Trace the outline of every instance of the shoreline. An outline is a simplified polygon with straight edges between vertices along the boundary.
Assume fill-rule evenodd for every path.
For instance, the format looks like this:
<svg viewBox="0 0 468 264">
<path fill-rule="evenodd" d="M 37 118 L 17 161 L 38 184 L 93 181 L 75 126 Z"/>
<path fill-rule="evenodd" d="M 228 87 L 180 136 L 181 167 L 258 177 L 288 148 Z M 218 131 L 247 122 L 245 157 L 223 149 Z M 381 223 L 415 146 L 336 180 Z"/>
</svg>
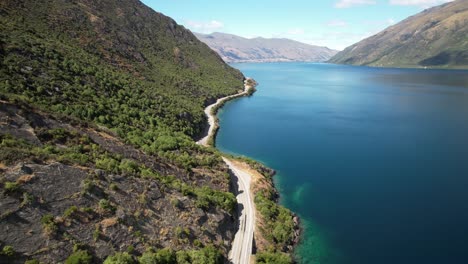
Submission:
<svg viewBox="0 0 468 264">
<path fill-rule="evenodd" d="M 271 253 L 271 247 L 278 253 L 285 253 L 290 254 L 291 259 L 291 263 L 297 263 L 297 258 L 294 252 L 301 241 L 304 228 L 299 215 L 291 211 L 285 207 L 279 204 L 280 198 L 280 194 L 275 185 L 273 178 L 276 174 L 276 171 L 253 159 L 243 156 L 236 157 L 230 154 L 227 154 L 236 165 L 251 174 L 252 178 L 251 187 L 250 191 L 254 194 L 256 211 L 259 216 L 257 219 L 255 234 L 255 240 L 257 253 Z M 275 228 L 286 226 L 290 228 L 283 228 L 282 231 L 289 231 L 289 239 L 281 242 L 272 243 L 271 241 L 266 241 L 265 236 L 270 236 Z M 276 212 L 284 217 L 277 216 L 274 220 L 268 218 L 272 215 L 262 213 L 267 208 Z"/>
<path fill-rule="evenodd" d="M 238 222 L 239 228 L 234 237 L 231 248 L 228 254 L 229 261 L 235 264 L 251 263 L 253 236 L 256 222 L 255 215 L 255 206 L 252 198 L 252 194 L 250 186 L 252 176 L 247 173 L 233 164 L 229 159 L 222 155 L 223 161 L 229 169 L 231 176 L 231 182 L 236 183 L 238 187 L 234 192 L 237 201 L 239 216 Z M 206 147 L 214 147 L 216 134 L 219 128 L 219 120 L 215 113 L 228 101 L 237 98 L 250 95 L 255 91 L 256 82 L 250 78 L 244 79 L 244 90 L 236 94 L 224 97 L 219 99 L 214 103 L 206 107 L 204 111 L 208 118 L 208 123 L 209 127 L 206 135 L 196 143 Z"/>
<path fill-rule="evenodd" d="M 239 215 L 239 228 L 235 236 L 229 255 L 229 261 L 235 264 L 240 263 L 255 263 L 256 257 L 263 258 L 275 258 L 278 260 L 286 260 L 291 263 L 295 263 L 294 250 L 299 243 L 301 238 L 302 228 L 299 216 L 293 213 L 279 204 L 279 194 L 274 185 L 272 178 L 275 174 L 275 171 L 254 160 L 221 153 L 221 157 L 229 169 L 233 182 L 236 182 L 239 186 L 235 193 L 239 208 L 241 208 Z M 215 147 L 215 141 L 217 133 L 219 129 L 219 119 L 217 115 L 218 110 L 223 107 L 225 103 L 236 98 L 252 95 L 256 91 L 255 88 L 257 84 L 251 77 L 244 80 L 244 90 L 236 94 L 224 97 L 219 99 L 214 103 L 207 106 L 204 111 L 208 119 L 208 128 L 205 136 L 195 143 L 207 147 Z M 288 231 L 289 237 L 286 241 L 278 242 L 272 241 L 269 234 L 273 230 L 269 230 L 272 226 L 281 227 Z M 266 202 L 268 207 L 280 212 L 278 218 L 266 220 L 266 216 L 257 207 L 263 207 Z M 283 223 L 284 217 L 287 217 L 287 223 Z M 256 201 L 261 199 L 261 203 Z"/>
<path fill-rule="evenodd" d="M 252 78 L 246 78 L 244 81 L 244 90 L 236 94 L 227 96 L 217 99 L 215 103 L 208 105 L 204 110 L 205 115 L 208 117 L 208 126 L 207 134 L 195 143 L 207 147 L 215 147 L 215 139 L 217 132 L 219 128 L 219 120 L 217 116 L 218 110 L 223 107 L 225 103 L 229 101 L 240 97 L 249 96 L 255 92 L 255 88 L 257 84 Z"/>
</svg>

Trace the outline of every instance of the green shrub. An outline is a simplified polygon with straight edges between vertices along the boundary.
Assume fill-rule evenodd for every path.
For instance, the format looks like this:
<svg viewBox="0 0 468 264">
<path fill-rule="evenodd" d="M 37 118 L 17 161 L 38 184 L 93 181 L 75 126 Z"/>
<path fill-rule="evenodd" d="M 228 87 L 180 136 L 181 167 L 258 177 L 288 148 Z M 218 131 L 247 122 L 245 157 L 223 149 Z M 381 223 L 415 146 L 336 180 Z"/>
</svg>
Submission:
<svg viewBox="0 0 468 264">
<path fill-rule="evenodd" d="M 133 253 L 135 249 L 133 245 L 129 245 L 131 246 L 128 246 L 126 252 L 130 254 L 132 254 Z"/>
<path fill-rule="evenodd" d="M 72 216 L 74 213 L 78 211 L 78 208 L 76 206 L 72 206 L 67 209 L 65 211 L 63 215 L 64 218 L 68 218 Z"/>
<path fill-rule="evenodd" d="M 177 138 L 167 135 L 164 135 L 157 138 L 154 144 L 155 144 L 155 148 L 159 151 L 166 151 L 175 150 L 179 148 L 179 144 L 177 140 Z"/>
<path fill-rule="evenodd" d="M 274 253 L 272 252 L 260 252 L 256 254 L 256 263 L 263 264 L 261 263 L 269 264 L 273 263 L 278 264 L 292 264 L 293 262 L 290 256 L 287 254 L 279 252 Z"/>
<path fill-rule="evenodd" d="M 41 221 L 42 224 L 44 225 L 52 223 L 54 220 L 54 219 L 53 215 L 49 214 L 45 214 L 47 215 L 42 216 Z"/>
<path fill-rule="evenodd" d="M 203 209 L 209 209 L 210 205 L 218 206 L 229 212 L 233 212 L 237 203 L 235 196 L 229 192 L 223 192 L 215 190 L 205 186 L 206 187 L 199 188 L 194 191 L 197 197 L 196 206 Z"/>
<path fill-rule="evenodd" d="M 186 251 L 178 251 L 176 254 L 176 259 L 178 264 L 191 264 L 191 258 L 188 252 Z"/>
<path fill-rule="evenodd" d="M 66 130 L 62 128 L 58 128 L 54 129 L 51 129 L 46 132 L 46 134 L 47 134 L 55 140 L 61 143 L 65 142 L 67 139 L 67 138 L 71 136 L 71 133 Z"/>
<path fill-rule="evenodd" d="M 8 181 L 4 183 L 4 189 L 6 193 L 11 193 L 15 192 L 19 190 L 19 184 L 15 182 L 10 182 Z"/>
<path fill-rule="evenodd" d="M 255 195 L 255 203 L 257 208 L 265 222 L 264 224 L 269 231 L 266 235 L 267 240 L 272 243 L 276 245 L 276 248 L 282 248 L 286 245 L 293 239 L 294 229 L 295 223 L 294 225 L 293 217 L 292 213 L 287 209 L 279 205 L 270 199 L 267 191 L 264 190 L 259 192 Z"/>
<path fill-rule="evenodd" d="M 90 193 L 93 189 L 95 186 L 94 182 L 92 180 L 86 179 L 83 182 L 83 188 L 81 192 L 83 195 L 87 193 Z"/>
<path fill-rule="evenodd" d="M 79 153 L 64 153 L 58 157 L 58 160 L 65 163 L 76 164 L 82 165 L 86 165 L 89 161 L 89 156 L 85 154 Z"/>
<path fill-rule="evenodd" d="M 193 241 L 193 245 L 196 247 L 200 247 L 199 248 L 203 246 L 202 242 L 200 240 L 196 239 Z"/>
<path fill-rule="evenodd" d="M 93 240 L 96 242 L 99 238 L 101 234 L 101 233 L 99 225 L 96 225 L 95 230 L 93 232 Z"/>
<path fill-rule="evenodd" d="M 73 248 L 73 252 L 76 252 L 82 249 L 83 249 L 84 245 L 85 244 L 78 243 L 74 243 Z"/>
<path fill-rule="evenodd" d="M 111 203 L 106 199 L 101 199 L 99 202 L 99 207 L 104 210 L 107 211 L 111 212 L 115 211 L 115 207 L 111 205 Z"/>
<path fill-rule="evenodd" d="M 139 168 L 138 164 L 131 160 L 125 159 L 123 160 L 122 160 L 119 166 L 119 170 L 122 172 L 127 173 L 137 173 L 139 172 Z"/>
<path fill-rule="evenodd" d="M 103 157 L 105 158 L 97 159 L 95 162 L 95 164 L 97 168 L 105 170 L 109 172 L 113 172 L 115 173 L 119 172 L 119 163 L 116 159 L 109 157 Z"/>
<path fill-rule="evenodd" d="M 130 255 L 126 252 L 122 253 L 117 253 L 111 256 L 108 256 L 105 260 L 103 264 L 134 264 L 135 262 L 132 257 L 131 255 Z"/>
<path fill-rule="evenodd" d="M 204 248 L 203 249 L 190 251 L 189 256 L 190 254 L 191 262 L 193 264 L 222 264 L 224 261 L 223 257 L 220 251 L 216 249 L 212 246 L 211 245 Z"/>
<path fill-rule="evenodd" d="M 172 205 L 176 208 L 180 208 L 182 207 L 182 203 L 179 199 L 175 198 L 172 198 L 174 199 L 170 199 L 172 200 L 170 201 Z"/>
<path fill-rule="evenodd" d="M 58 229 L 58 227 L 54 220 L 54 216 L 50 214 L 45 214 L 41 219 L 41 221 L 44 231 L 47 235 L 53 235 Z"/>
<path fill-rule="evenodd" d="M 139 263 L 142 264 L 174 264 L 178 263 L 177 260 L 175 252 L 169 249 L 162 249 L 160 250 L 159 250 L 155 253 L 149 252 L 145 252 L 139 259 Z"/>
<path fill-rule="evenodd" d="M 111 183 L 109 186 L 109 188 L 113 191 L 119 190 L 118 189 L 118 188 L 116 184 L 115 183 Z"/>
<path fill-rule="evenodd" d="M 178 238 L 182 238 L 183 234 L 183 228 L 182 228 L 179 226 L 177 226 L 174 231 L 176 235 Z"/>
<path fill-rule="evenodd" d="M 66 259 L 65 264 L 88 264 L 92 263 L 92 256 L 85 250 L 78 250 L 72 254 Z"/>
<path fill-rule="evenodd" d="M 34 197 L 30 194 L 26 192 L 24 192 L 23 195 L 23 199 L 20 205 L 22 207 L 23 207 L 30 204 L 34 201 Z"/>
<path fill-rule="evenodd" d="M 2 255 L 9 257 L 13 257 L 16 253 L 13 247 L 8 245 L 6 246 L 4 246 L 1 252 L 1 256 Z"/>
<path fill-rule="evenodd" d="M 90 207 L 82 207 L 81 206 L 80 211 L 91 214 L 94 213 L 94 209 Z"/>
</svg>

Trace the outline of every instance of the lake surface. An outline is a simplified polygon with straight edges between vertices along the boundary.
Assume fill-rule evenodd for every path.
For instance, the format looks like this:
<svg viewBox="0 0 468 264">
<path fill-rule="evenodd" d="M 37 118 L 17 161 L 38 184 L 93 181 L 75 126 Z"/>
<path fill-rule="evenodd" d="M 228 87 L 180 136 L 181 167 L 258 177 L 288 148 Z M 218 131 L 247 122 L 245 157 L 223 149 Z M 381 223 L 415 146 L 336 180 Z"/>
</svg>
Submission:
<svg viewBox="0 0 468 264">
<path fill-rule="evenodd" d="M 221 126 L 216 145 L 223 151 L 252 157 L 277 170 L 276 182 L 281 194 L 283 204 L 301 216 L 305 229 L 303 240 L 296 253 L 302 263 L 353 264 L 419 263 L 456 264 L 468 263 L 468 71 L 388 69 L 303 63 L 279 63 L 275 64 L 235 64 L 245 75 L 256 79 L 260 84 L 255 96 L 230 102 L 220 112 Z"/>
</svg>

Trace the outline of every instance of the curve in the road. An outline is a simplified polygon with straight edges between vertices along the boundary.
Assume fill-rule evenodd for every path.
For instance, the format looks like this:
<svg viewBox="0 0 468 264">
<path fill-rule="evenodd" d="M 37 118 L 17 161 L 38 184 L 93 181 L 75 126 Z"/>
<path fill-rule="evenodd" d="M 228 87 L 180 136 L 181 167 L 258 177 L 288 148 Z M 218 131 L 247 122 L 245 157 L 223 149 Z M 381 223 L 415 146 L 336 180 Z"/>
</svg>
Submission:
<svg viewBox="0 0 468 264">
<path fill-rule="evenodd" d="M 197 144 L 205 146 L 208 146 L 209 139 L 214 136 L 215 126 L 215 117 L 212 113 L 212 109 L 216 106 L 217 106 L 223 102 L 234 98 L 244 96 L 248 94 L 249 90 L 254 88 L 253 86 L 248 84 L 248 79 L 244 81 L 244 91 L 240 92 L 240 93 L 224 97 L 219 99 L 214 103 L 206 107 L 204 111 L 208 119 L 209 128 L 207 133 L 204 137 L 197 141 Z"/>
<path fill-rule="evenodd" d="M 250 259 L 252 254 L 254 229 L 255 225 L 255 213 L 253 200 L 250 190 L 250 186 L 252 175 L 248 172 L 244 170 L 225 157 L 222 158 L 232 172 L 233 181 L 238 183 L 238 190 L 236 190 L 237 195 L 236 198 L 238 203 L 239 213 L 239 228 L 235 236 L 229 256 L 229 260 L 234 264 L 245 264 L 250 263 Z M 253 86 L 247 84 L 247 79 L 244 83 L 244 91 L 234 95 L 224 97 L 217 100 L 216 103 L 207 106 L 204 111 L 208 118 L 209 127 L 207 135 L 198 141 L 197 144 L 208 146 L 209 139 L 214 136 L 215 117 L 212 113 L 212 109 L 224 101 L 237 97 L 247 95 L 250 89 L 253 89 Z"/>
</svg>

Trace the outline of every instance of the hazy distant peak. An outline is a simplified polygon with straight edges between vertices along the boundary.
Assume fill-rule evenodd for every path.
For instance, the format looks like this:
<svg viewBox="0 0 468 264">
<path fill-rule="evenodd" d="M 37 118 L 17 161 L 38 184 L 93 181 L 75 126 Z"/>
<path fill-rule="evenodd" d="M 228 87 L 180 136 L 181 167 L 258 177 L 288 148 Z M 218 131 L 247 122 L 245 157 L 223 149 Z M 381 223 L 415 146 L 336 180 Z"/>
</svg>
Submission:
<svg viewBox="0 0 468 264">
<path fill-rule="evenodd" d="M 311 45 L 299 42 L 294 40 L 283 38 L 270 38 L 256 37 L 251 39 L 226 33 L 215 32 L 211 34 L 206 34 L 194 33 L 200 40 L 204 42 L 214 50 L 227 62 L 267 62 L 290 61 L 322 62 L 329 59 L 338 52 L 329 48 Z"/>
</svg>

